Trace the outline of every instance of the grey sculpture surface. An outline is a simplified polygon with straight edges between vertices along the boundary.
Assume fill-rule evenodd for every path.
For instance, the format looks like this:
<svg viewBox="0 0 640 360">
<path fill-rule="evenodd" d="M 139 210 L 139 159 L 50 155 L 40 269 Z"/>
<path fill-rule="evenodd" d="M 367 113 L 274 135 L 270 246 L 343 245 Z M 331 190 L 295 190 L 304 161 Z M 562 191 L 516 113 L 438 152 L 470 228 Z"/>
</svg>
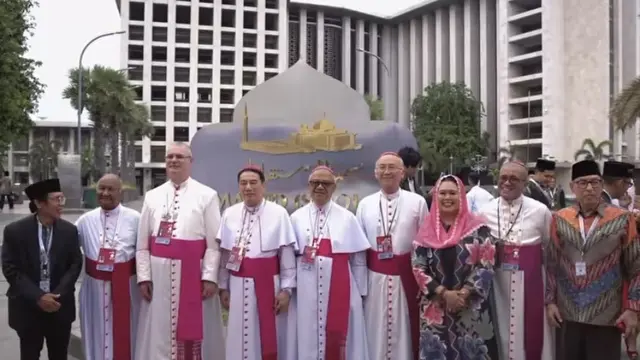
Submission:
<svg viewBox="0 0 640 360">
<path fill-rule="evenodd" d="M 81 209 L 83 189 L 81 182 L 81 159 L 80 155 L 72 154 L 58 154 L 57 171 L 63 193 L 65 194 L 66 200 L 66 207 L 73 209 Z"/>
<path fill-rule="evenodd" d="M 307 193 L 309 171 L 318 164 L 328 163 L 339 177 L 338 188 L 335 194 L 337 202 L 354 211 L 358 200 L 378 190 L 378 186 L 374 176 L 375 162 L 382 152 L 395 151 L 404 146 L 416 147 L 416 141 L 410 130 L 390 121 L 370 121 L 369 108 L 362 95 L 335 79 L 320 73 L 303 62 L 299 62 L 288 70 L 258 86 L 243 97 L 236 106 L 232 123 L 213 124 L 202 128 L 196 133 L 191 142 L 194 158 L 193 177 L 218 191 L 224 208 L 240 200 L 236 175 L 241 168 L 249 163 L 263 166 L 267 180 L 268 198 L 283 205 L 292 211 L 308 202 Z"/>
</svg>

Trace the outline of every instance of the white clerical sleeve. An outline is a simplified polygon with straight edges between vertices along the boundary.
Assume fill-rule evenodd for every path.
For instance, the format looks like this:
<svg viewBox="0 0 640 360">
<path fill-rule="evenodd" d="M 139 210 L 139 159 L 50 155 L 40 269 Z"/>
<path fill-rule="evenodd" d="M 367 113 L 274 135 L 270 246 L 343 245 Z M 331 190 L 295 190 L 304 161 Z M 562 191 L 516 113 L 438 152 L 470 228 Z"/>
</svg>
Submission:
<svg viewBox="0 0 640 360">
<path fill-rule="evenodd" d="M 146 200 L 146 195 L 141 212 L 140 220 L 138 226 L 136 249 L 136 273 L 138 283 L 151 281 L 151 271 L 149 245 L 149 238 L 152 234 L 152 222 L 151 220 L 152 212 Z"/>
<path fill-rule="evenodd" d="M 280 247 L 279 251 L 280 271 L 280 289 L 292 289 L 296 287 L 296 267 L 295 250 L 293 244 L 292 245 L 284 246 Z"/>
<path fill-rule="evenodd" d="M 216 239 L 220 228 L 221 218 L 219 207 L 219 201 L 217 193 L 215 190 L 212 198 L 206 207 L 204 213 L 204 220 L 206 240 L 207 247 L 204 256 L 202 266 L 202 280 L 217 283 L 220 263 L 220 245 Z"/>
<path fill-rule="evenodd" d="M 421 198 L 418 206 L 418 217 L 419 215 L 418 224 L 419 224 L 418 228 L 420 228 L 425 220 L 429 212 L 427 204 L 425 199 Z"/>
<path fill-rule="evenodd" d="M 219 267 L 218 283 L 219 289 L 229 290 L 229 285 L 230 275 L 229 271 L 226 267 L 229 258 L 230 252 L 221 247 L 221 255 Z M 225 212 L 221 218 L 218 232 L 216 236 L 216 241 L 220 247 L 224 237 L 227 236 L 226 219 Z"/>
<path fill-rule="evenodd" d="M 360 203 L 357 208 L 356 213 L 356 218 L 360 227 L 365 234 L 365 235 L 368 239 L 368 236 L 365 224 L 364 217 L 364 213 L 363 206 L 360 205 L 363 203 Z"/>
<path fill-rule="evenodd" d="M 367 296 L 368 292 L 368 275 L 367 260 L 366 251 L 362 251 L 351 254 L 349 259 L 352 273 L 357 286 L 361 296 Z"/>
</svg>

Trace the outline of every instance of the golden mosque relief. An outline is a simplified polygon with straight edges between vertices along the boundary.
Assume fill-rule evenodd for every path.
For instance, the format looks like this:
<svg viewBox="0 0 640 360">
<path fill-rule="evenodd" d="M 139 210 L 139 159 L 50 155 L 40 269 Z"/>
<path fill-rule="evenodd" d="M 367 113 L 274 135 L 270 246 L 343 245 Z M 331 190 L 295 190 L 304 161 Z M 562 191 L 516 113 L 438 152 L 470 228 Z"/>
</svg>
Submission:
<svg viewBox="0 0 640 360">
<path fill-rule="evenodd" d="M 291 133 L 288 138 L 276 140 L 251 140 L 249 134 L 249 119 L 248 106 L 245 102 L 245 110 L 240 148 L 244 150 L 272 154 L 313 153 L 319 151 L 335 152 L 353 150 L 358 150 L 362 148 L 361 144 L 356 143 L 356 134 L 343 129 L 338 129 L 333 122 L 325 118 L 313 123 L 311 127 L 306 124 L 302 124 L 297 132 Z"/>
</svg>

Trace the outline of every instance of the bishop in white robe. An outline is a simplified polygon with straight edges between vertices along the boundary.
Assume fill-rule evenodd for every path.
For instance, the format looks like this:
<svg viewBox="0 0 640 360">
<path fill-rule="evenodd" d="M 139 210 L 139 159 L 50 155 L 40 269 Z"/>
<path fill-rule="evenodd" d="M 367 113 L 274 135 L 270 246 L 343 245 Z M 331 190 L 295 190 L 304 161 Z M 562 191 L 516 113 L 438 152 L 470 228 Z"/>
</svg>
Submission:
<svg viewBox="0 0 640 360">
<path fill-rule="evenodd" d="M 479 210 L 486 217 L 488 226 L 497 243 L 498 257 L 493 286 L 495 305 L 494 313 L 500 354 L 500 359 L 527 360 L 552 360 L 554 355 L 554 330 L 547 324 L 544 305 L 544 278 L 542 256 L 542 243 L 549 237 L 552 214 L 545 204 L 522 195 L 527 179 L 527 169 L 521 163 L 511 162 L 504 165 L 501 170 L 498 184 L 501 195 Z"/>
<path fill-rule="evenodd" d="M 333 172 L 328 167 L 318 166 L 310 175 L 309 182 L 311 202 L 293 213 L 291 218 L 298 242 L 297 272 L 298 284 L 296 303 L 298 334 L 298 360 L 329 360 L 334 359 L 357 360 L 369 360 L 362 298 L 367 295 L 367 280 L 366 251 L 371 247 L 356 218 L 351 212 L 331 200 L 336 184 Z"/>
<path fill-rule="evenodd" d="M 100 207 L 84 214 L 76 222 L 81 246 L 85 256 L 85 272 L 79 296 L 80 314 L 80 325 L 84 355 L 87 360 L 131 360 L 133 356 L 137 318 L 139 310 L 140 298 L 135 275 L 135 251 L 140 214 L 136 211 L 120 204 L 122 184 L 117 175 L 107 174 L 97 183 L 97 194 Z"/>
<path fill-rule="evenodd" d="M 405 359 L 418 359 L 419 331 L 418 287 L 412 271 L 411 256 L 416 235 L 428 212 L 427 204 L 424 198 L 417 194 L 402 190 L 399 186 L 403 176 L 403 162 L 395 153 L 384 153 L 376 163 L 375 175 L 381 186 L 381 190 L 362 199 L 358 206 L 356 215 L 372 248 L 368 252 L 367 261 L 368 271 L 368 293 L 364 305 L 370 358 L 378 360 Z"/>
<path fill-rule="evenodd" d="M 224 360 L 224 332 L 217 286 L 220 257 L 219 245 L 216 238 L 220 222 L 219 197 L 216 191 L 189 177 L 192 158 L 190 148 L 184 144 L 175 144 L 169 147 L 167 154 L 167 173 L 170 181 L 146 193 L 138 231 L 136 259 L 138 283 L 143 296 L 137 333 L 136 360 Z"/>
<path fill-rule="evenodd" d="M 296 270 L 295 261 L 296 239 L 287 210 L 278 204 L 264 200 L 264 175 L 261 169 L 254 167 L 246 167 L 237 174 L 243 201 L 228 208 L 224 211 L 219 232 L 217 237 L 224 252 L 220 270 L 220 285 L 222 302 L 229 310 L 226 343 L 226 358 L 230 360 L 240 359 L 251 360 L 297 360 L 295 313 L 288 311 L 292 293 L 296 286 Z"/>
</svg>

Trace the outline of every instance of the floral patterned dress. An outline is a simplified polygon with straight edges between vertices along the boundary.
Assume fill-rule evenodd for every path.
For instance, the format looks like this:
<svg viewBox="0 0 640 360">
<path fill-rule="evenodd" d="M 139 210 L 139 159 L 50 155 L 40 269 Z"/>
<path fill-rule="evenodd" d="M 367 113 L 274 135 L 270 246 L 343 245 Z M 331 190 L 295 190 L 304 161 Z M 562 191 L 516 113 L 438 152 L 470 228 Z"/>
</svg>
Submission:
<svg viewBox="0 0 640 360">
<path fill-rule="evenodd" d="M 494 276 L 493 267 L 495 260 L 495 246 L 490 235 L 490 230 L 483 226 L 464 238 L 456 245 L 448 248 L 438 249 L 416 247 L 413 258 L 413 268 L 420 290 L 420 360 L 498 360 L 498 350 L 490 308 L 489 298 L 492 281 Z M 443 304 L 434 298 L 436 289 L 440 284 L 450 290 L 460 290 L 464 285 L 470 290 L 469 307 L 455 314 L 446 312 Z"/>
</svg>

